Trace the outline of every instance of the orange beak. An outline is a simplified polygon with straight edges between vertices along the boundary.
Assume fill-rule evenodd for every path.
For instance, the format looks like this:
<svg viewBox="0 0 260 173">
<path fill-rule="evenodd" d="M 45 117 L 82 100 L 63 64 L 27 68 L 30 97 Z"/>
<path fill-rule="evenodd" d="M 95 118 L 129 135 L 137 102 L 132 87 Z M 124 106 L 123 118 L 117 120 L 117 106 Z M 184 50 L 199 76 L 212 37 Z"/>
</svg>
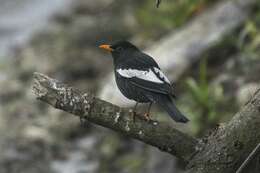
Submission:
<svg viewBox="0 0 260 173">
<path fill-rule="evenodd" d="M 111 47 L 111 45 L 103 44 L 104 45 L 100 45 L 99 48 L 106 50 L 110 52 L 114 51 L 113 50 Z"/>
</svg>

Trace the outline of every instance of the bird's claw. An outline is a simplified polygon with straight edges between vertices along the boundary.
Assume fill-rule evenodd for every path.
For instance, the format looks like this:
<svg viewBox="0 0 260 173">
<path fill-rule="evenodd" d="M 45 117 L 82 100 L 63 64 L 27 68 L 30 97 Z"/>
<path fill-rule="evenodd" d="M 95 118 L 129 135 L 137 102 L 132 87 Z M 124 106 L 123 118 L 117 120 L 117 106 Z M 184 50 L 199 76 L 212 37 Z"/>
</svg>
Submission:
<svg viewBox="0 0 260 173">
<path fill-rule="evenodd" d="M 153 119 L 150 118 L 150 114 L 149 113 L 145 113 L 144 116 L 145 120 L 147 121 L 151 121 Z"/>
<path fill-rule="evenodd" d="M 151 117 L 149 113 L 146 113 L 142 115 L 143 114 L 138 114 L 137 112 L 133 111 L 131 112 L 131 116 L 133 120 L 134 123 L 136 121 L 136 117 L 138 117 L 139 118 L 147 121 L 150 122 L 152 121 Z"/>
<path fill-rule="evenodd" d="M 138 114 L 134 111 L 132 111 L 131 115 L 133 120 L 134 123 L 137 115 Z"/>
</svg>

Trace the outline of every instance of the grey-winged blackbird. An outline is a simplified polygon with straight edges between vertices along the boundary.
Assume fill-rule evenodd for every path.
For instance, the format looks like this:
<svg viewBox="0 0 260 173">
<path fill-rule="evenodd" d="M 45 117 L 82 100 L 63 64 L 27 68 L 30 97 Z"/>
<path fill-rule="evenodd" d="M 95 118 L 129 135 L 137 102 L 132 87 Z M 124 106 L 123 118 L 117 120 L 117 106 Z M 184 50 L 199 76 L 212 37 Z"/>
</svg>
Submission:
<svg viewBox="0 0 260 173">
<path fill-rule="evenodd" d="M 150 103 L 148 111 L 145 115 L 149 118 L 150 107 L 152 103 L 156 103 L 165 110 L 176 122 L 180 122 L 185 123 L 189 121 L 182 113 L 178 110 L 173 101 L 174 96 L 172 87 L 170 82 L 161 70 L 158 65 L 153 58 L 146 54 L 142 52 L 134 45 L 127 41 L 119 41 L 111 45 L 105 44 L 98 46 L 101 48 L 111 52 L 113 58 L 114 68 L 115 77 L 117 85 L 122 94 L 129 99 L 136 101 L 135 110 L 138 103 Z"/>
</svg>

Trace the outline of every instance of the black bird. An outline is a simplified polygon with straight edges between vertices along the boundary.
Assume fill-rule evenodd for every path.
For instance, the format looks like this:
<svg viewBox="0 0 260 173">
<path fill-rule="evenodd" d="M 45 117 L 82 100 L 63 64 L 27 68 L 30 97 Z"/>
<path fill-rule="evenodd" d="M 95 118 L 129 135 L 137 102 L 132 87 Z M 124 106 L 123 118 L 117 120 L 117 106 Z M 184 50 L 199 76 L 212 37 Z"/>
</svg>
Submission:
<svg viewBox="0 0 260 173">
<path fill-rule="evenodd" d="M 156 103 L 165 110 L 176 122 L 180 122 L 185 123 L 189 121 L 177 108 L 172 100 L 175 96 L 170 82 L 160 69 L 158 65 L 153 58 L 146 54 L 142 52 L 134 45 L 127 41 L 119 41 L 111 45 L 105 44 L 98 46 L 101 48 L 111 52 L 113 58 L 115 78 L 118 87 L 124 96 L 131 100 L 135 100 L 136 104 L 134 108 L 134 114 L 138 103 L 150 103 L 149 105 L 148 112 L 144 115 L 149 119 L 150 110 L 152 103 Z"/>
</svg>

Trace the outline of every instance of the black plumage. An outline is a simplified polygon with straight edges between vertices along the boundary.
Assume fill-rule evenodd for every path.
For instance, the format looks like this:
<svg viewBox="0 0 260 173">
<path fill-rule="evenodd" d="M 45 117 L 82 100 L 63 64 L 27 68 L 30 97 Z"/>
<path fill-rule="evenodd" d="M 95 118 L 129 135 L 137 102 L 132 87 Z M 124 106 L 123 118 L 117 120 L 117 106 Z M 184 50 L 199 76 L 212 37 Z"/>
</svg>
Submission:
<svg viewBox="0 0 260 173">
<path fill-rule="evenodd" d="M 106 49 L 112 53 L 113 60 L 114 64 L 114 70 L 116 82 L 119 89 L 125 97 L 129 99 L 134 100 L 138 103 L 153 103 L 157 103 L 161 107 L 177 122 L 181 122 L 184 123 L 189 121 L 176 107 L 173 101 L 173 99 L 175 96 L 170 82 L 160 69 L 158 65 L 153 58 L 146 54 L 140 51 L 137 47 L 130 43 L 126 41 L 119 41 L 114 44 L 110 45 L 101 45 L 100 48 Z M 149 115 L 149 110 L 148 111 L 148 117 Z M 149 108 L 150 109 L 151 104 L 150 104 Z"/>
</svg>

